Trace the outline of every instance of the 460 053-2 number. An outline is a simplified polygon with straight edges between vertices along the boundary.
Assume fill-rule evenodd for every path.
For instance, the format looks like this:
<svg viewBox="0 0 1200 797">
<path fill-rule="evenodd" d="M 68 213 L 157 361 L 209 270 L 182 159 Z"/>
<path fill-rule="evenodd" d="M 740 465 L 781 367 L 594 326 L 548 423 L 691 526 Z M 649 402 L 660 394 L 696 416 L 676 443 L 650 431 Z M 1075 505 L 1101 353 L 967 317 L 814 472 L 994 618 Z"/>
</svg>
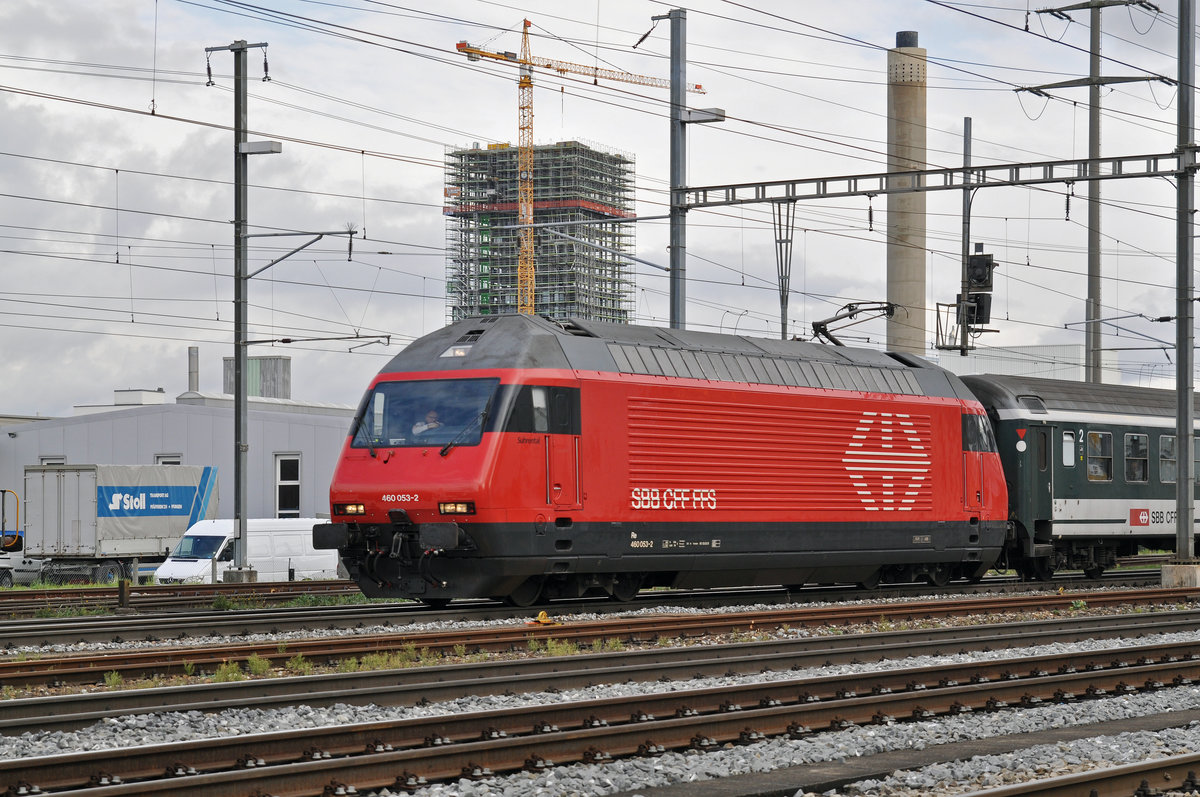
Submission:
<svg viewBox="0 0 1200 797">
<path fill-rule="evenodd" d="M 419 497 L 418 494 L 383 494 L 381 497 L 381 501 L 386 502 L 394 502 L 398 503 L 413 502 L 419 501 Z"/>
</svg>

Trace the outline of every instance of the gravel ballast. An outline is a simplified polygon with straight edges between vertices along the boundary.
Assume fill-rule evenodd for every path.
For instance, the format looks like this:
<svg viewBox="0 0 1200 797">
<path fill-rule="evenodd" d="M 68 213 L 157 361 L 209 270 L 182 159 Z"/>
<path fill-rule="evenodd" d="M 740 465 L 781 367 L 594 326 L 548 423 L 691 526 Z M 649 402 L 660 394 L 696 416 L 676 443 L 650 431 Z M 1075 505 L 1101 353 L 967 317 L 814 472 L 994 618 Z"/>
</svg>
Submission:
<svg viewBox="0 0 1200 797">
<path fill-rule="evenodd" d="M 919 750 L 944 744 L 1200 708 L 1200 687 L 1189 686 L 1127 696 L 890 725 L 858 727 L 797 740 L 777 739 L 705 753 L 670 753 L 659 757 L 560 767 L 548 772 L 435 785 L 418 793 L 426 797 L 463 795 L 603 795 L 875 754 L 892 750 Z M 760 673 L 743 678 L 724 677 L 667 683 L 606 685 L 584 690 L 465 698 L 447 703 L 411 707 L 339 706 L 320 708 L 303 706 L 272 710 L 240 709 L 208 714 L 197 712 L 150 714 L 106 720 L 82 731 L 29 733 L 14 737 L 0 737 L 0 757 L 17 758 L 267 732 L 283 727 L 304 728 L 491 710 L 507 707 L 643 694 L 650 688 L 660 691 L 706 688 L 745 681 L 778 680 L 919 667 L 970 660 L 1019 658 L 1070 651 L 1118 650 L 1129 646 L 1196 640 L 1196 633 L 1158 635 L 1131 640 L 1096 640 L 981 653 L 932 656 L 813 669 L 801 672 Z M 1037 774 L 1066 772 L 1065 767 L 1094 767 L 1100 761 L 1117 763 L 1200 749 L 1200 728 L 1190 726 L 1157 734 L 1127 734 L 1100 740 L 1089 739 L 991 758 L 934 766 L 836 792 L 847 794 L 953 794 L 953 784 L 991 785 L 992 779 L 1028 766 Z"/>
</svg>

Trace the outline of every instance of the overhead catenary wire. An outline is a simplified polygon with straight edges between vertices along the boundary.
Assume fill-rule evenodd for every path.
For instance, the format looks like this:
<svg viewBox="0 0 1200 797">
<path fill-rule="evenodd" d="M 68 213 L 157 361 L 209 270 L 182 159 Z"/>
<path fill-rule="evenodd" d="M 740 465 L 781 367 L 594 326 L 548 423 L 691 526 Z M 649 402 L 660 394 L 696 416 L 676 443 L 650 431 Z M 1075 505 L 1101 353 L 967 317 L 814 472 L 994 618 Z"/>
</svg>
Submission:
<svg viewBox="0 0 1200 797">
<path fill-rule="evenodd" d="M 362 151 L 358 149 L 354 150 L 357 152 L 361 152 Z M 429 164 L 431 165 L 435 165 L 436 167 L 436 164 Z M 434 203 L 430 203 L 431 205 Z"/>
</svg>

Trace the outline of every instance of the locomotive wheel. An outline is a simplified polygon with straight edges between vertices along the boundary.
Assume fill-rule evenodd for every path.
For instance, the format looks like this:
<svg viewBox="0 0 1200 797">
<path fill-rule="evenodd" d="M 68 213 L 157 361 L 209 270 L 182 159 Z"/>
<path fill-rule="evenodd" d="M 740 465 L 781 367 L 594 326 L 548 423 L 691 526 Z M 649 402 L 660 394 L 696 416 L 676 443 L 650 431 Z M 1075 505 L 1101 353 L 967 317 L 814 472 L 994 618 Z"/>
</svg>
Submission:
<svg viewBox="0 0 1200 797">
<path fill-rule="evenodd" d="M 950 565 L 946 563 L 938 563 L 927 568 L 925 577 L 929 584 L 939 588 L 947 586 L 951 579 L 952 573 L 952 569 Z"/>
<path fill-rule="evenodd" d="M 641 577 L 637 574 L 617 574 L 613 576 L 611 597 L 614 600 L 622 602 L 629 602 L 635 599 L 641 588 Z"/>
<path fill-rule="evenodd" d="M 426 606 L 435 609 L 445 609 L 450 603 L 452 599 L 446 598 L 421 598 L 420 602 Z"/>
<path fill-rule="evenodd" d="M 881 569 L 876 569 L 870 576 L 858 582 L 857 586 L 862 589 L 867 590 L 874 590 L 879 586 L 881 579 Z"/>
<path fill-rule="evenodd" d="M 1083 573 L 1089 579 L 1095 580 L 1101 578 L 1105 567 L 1097 565 L 1084 568 Z"/>
<path fill-rule="evenodd" d="M 543 583 L 541 579 L 530 577 L 505 598 L 505 602 L 512 606 L 524 608 L 534 604 L 541 598 Z"/>
<path fill-rule="evenodd" d="M 1049 559 L 1046 558 L 1024 559 L 1020 564 L 1019 569 L 1023 580 L 1028 581 L 1047 581 L 1051 580 L 1054 571 Z"/>
</svg>

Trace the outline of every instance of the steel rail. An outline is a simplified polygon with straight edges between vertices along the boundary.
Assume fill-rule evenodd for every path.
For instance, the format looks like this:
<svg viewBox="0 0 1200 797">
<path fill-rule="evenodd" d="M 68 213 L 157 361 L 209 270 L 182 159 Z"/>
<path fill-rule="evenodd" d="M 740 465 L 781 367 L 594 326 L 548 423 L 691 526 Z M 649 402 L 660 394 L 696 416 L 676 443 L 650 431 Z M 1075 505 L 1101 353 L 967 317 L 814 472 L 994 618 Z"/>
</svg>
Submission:
<svg viewBox="0 0 1200 797">
<path fill-rule="evenodd" d="M 74 789 L 107 786 L 88 795 L 155 794 L 169 787 L 194 795 L 229 794 L 252 785 L 278 795 L 318 793 L 335 778 L 359 789 L 391 787 L 399 780 L 457 778 L 467 771 L 537 769 L 558 763 L 685 749 L 709 750 L 728 743 L 745 744 L 780 735 L 799 737 L 819 730 L 993 710 L 1162 689 L 1167 684 L 1187 684 L 1200 677 L 1200 648 L 1194 643 L 989 662 L 934 666 L 905 672 L 886 671 L 855 676 L 799 679 L 585 701 L 330 728 L 293 731 L 0 763 L 0 783 L 16 794 L 22 783 L 67 794 Z"/>
<path fill-rule="evenodd" d="M 1167 793 L 1194 794 L 1200 790 L 1200 781 L 1196 774 L 1200 767 L 1200 753 L 1187 753 L 1055 777 L 1036 780 L 1014 785 L 960 794 L 960 797 L 1076 797 L 1085 793 L 1097 797 L 1150 797 Z"/>
</svg>

